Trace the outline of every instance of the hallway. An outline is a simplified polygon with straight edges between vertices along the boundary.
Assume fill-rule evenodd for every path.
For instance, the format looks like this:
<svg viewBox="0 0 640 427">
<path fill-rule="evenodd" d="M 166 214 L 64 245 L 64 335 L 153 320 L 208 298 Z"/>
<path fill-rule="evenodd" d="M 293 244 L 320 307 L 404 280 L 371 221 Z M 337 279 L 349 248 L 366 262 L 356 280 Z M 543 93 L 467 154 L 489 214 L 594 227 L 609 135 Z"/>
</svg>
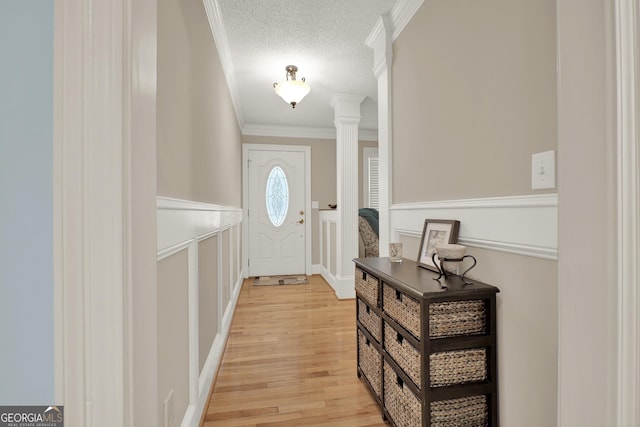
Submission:
<svg viewBox="0 0 640 427">
<path fill-rule="evenodd" d="M 338 141 L 335 120 L 320 128 L 299 119 L 325 81 L 343 84 L 333 71 L 346 71 L 360 81 L 374 74 L 380 91 L 362 107 L 384 123 L 360 119 L 358 131 L 367 129 L 379 148 L 380 248 L 399 240 L 407 257 L 417 254 L 426 218 L 460 219 L 459 240 L 479 262 L 473 277 L 499 287 L 500 421 L 505 425 L 521 427 L 640 426 L 640 122 L 640 13 L 637 0 L 466 2 L 403 0 L 358 42 L 374 52 L 365 71 L 339 68 L 330 60 L 322 61 L 293 33 L 285 39 L 310 58 L 291 58 L 314 89 L 295 110 L 275 95 L 271 82 L 282 77 L 284 44 L 272 43 L 274 69 L 248 55 L 255 66 L 240 70 L 228 49 L 218 0 L 160 2 L 152 0 L 94 2 L 26 0 L 0 3 L 3 62 L 0 90 L 5 114 L 0 114 L 2 179 L 0 294 L 3 308 L 0 401 L 8 405 L 64 405 L 65 424 L 90 427 L 199 426 L 201 414 L 209 425 L 341 424 L 380 425 L 379 411 L 355 374 L 354 301 L 338 302 L 324 283 L 293 289 L 245 289 L 223 367 L 221 363 L 239 295 L 249 272 L 248 214 L 243 203 L 243 144 L 303 146 L 312 149 L 311 208 L 305 210 L 314 231 L 309 272 L 321 272 L 334 289 L 348 289 L 350 265 L 320 241 L 322 236 L 340 243 L 338 210 L 325 210 L 346 194 L 338 186 Z M 532 189 L 536 171 L 531 154 L 555 152 L 556 189 Z M 308 297 L 296 314 L 329 316 L 330 320 L 294 317 L 290 311 L 269 313 L 249 300 L 267 301 L 267 293 L 291 309 L 285 298 Z M 257 71 L 270 73 L 258 86 L 238 84 L 236 77 Z M 251 95 L 262 90 L 273 109 L 238 94 L 240 87 Z M 259 121 L 248 113 L 256 108 L 274 115 L 274 122 Z M 262 30 L 239 23 L 237 31 L 262 38 Z M 322 34 L 293 22 L 303 34 L 323 41 Z M 221 366 L 217 390 L 209 397 L 209 385 Z M 348 160 L 361 179 L 364 160 Z M 226 0 L 243 12 L 256 13 L 242 2 Z M 334 214 L 336 221 L 319 222 L 321 211 Z M 326 338 L 314 324 L 332 325 Z M 274 319 L 286 324 L 277 337 Z M 268 28 L 274 14 L 260 14 Z M 336 117 L 324 97 L 328 120 Z M 335 92 L 359 92 L 356 85 Z M 296 3 L 291 11 L 310 12 Z"/>
<path fill-rule="evenodd" d="M 251 278 L 245 280 L 239 298 L 222 362 L 204 419 L 203 427 L 226 426 L 328 426 L 338 427 L 385 426 L 379 409 L 368 389 L 356 376 L 355 300 L 338 300 L 330 286 L 319 276 L 311 276 L 307 285 L 269 286 L 254 287 Z"/>
</svg>

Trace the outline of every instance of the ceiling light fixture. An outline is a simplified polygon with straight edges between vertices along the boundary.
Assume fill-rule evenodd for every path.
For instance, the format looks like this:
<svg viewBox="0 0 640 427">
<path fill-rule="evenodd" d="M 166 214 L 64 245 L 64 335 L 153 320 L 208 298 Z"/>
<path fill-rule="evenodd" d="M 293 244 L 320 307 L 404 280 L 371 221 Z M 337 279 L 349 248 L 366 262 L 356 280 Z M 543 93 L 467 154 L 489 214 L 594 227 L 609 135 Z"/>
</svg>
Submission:
<svg viewBox="0 0 640 427">
<path fill-rule="evenodd" d="M 296 80 L 296 73 L 298 70 L 297 66 L 293 65 L 288 65 L 286 68 L 286 80 L 281 82 L 277 82 L 273 84 L 274 89 L 277 95 L 278 95 L 286 102 L 292 105 L 292 108 L 295 108 L 296 104 L 300 102 L 310 91 L 310 87 L 306 82 L 304 77 L 300 80 Z"/>
</svg>

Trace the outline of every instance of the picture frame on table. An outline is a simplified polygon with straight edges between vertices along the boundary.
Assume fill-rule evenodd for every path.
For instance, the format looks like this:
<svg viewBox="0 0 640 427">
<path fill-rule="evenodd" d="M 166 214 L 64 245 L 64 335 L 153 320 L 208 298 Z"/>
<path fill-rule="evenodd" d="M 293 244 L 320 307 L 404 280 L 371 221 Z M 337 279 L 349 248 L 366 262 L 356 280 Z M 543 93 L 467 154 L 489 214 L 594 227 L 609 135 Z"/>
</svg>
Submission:
<svg viewBox="0 0 640 427">
<path fill-rule="evenodd" d="M 435 245 L 443 243 L 457 243 L 460 221 L 456 220 L 426 219 L 424 224 L 417 262 L 419 266 L 437 272 L 439 271 L 438 267 L 434 264 L 432 256 L 435 251 Z"/>
</svg>

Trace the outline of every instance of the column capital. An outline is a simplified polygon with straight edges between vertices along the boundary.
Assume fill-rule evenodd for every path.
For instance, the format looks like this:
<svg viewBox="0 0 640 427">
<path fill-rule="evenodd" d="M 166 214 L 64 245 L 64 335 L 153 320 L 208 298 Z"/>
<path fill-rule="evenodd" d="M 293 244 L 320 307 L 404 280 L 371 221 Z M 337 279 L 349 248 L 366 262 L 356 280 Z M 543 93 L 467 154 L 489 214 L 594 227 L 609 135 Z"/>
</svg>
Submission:
<svg viewBox="0 0 640 427">
<path fill-rule="evenodd" d="M 393 40 L 392 36 L 394 27 L 391 16 L 388 14 L 381 15 L 366 41 L 365 42 L 366 45 L 373 49 L 374 55 L 374 61 L 373 72 L 378 79 L 382 73 L 390 68 L 392 63 L 392 46 Z"/>
<path fill-rule="evenodd" d="M 335 124 L 359 124 L 361 116 L 360 111 L 360 105 L 365 98 L 365 95 L 347 94 L 336 94 L 332 97 L 331 104 L 335 111 Z"/>
</svg>

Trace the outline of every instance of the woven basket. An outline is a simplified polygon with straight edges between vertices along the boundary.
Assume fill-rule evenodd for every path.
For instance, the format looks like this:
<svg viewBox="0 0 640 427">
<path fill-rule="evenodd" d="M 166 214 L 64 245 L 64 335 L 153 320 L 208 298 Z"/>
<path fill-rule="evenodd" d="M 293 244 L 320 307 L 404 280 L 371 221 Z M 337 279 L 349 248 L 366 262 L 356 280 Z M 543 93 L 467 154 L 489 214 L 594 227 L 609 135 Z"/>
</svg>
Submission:
<svg viewBox="0 0 640 427">
<path fill-rule="evenodd" d="M 384 365 L 384 406 L 396 426 L 407 427 L 422 427 L 422 414 L 420 401 L 413 393 L 408 386 L 404 384 L 387 362 L 385 360 Z"/>
<path fill-rule="evenodd" d="M 465 350 L 453 351 L 434 353 L 430 355 L 430 387 L 436 387 L 473 382 L 482 381 L 487 379 L 487 351 L 485 347 Z"/>
<path fill-rule="evenodd" d="M 379 290 L 379 279 L 356 267 L 355 270 L 355 292 L 371 305 L 376 307 L 380 307 L 379 300 L 380 293 Z"/>
<path fill-rule="evenodd" d="M 359 342 L 358 349 L 358 365 L 371 386 L 376 396 L 381 397 L 382 362 L 380 353 L 375 349 L 372 343 L 368 341 L 363 333 L 358 329 L 358 338 Z"/>
<path fill-rule="evenodd" d="M 381 340 L 381 320 L 380 316 L 373 311 L 368 305 L 358 298 L 358 319 L 360 322 L 375 339 L 376 339 L 379 344 Z"/>
<path fill-rule="evenodd" d="M 487 399 L 485 395 L 474 396 L 449 400 L 431 402 L 430 407 L 431 423 L 431 427 L 484 427 L 488 426 L 489 420 L 489 411 Z"/>
<path fill-rule="evenodd" d="M 429 305 L 429 338 L 439 338 L 466 335 L 481 334 L 486 332 L 486 308 L 483 300 L 465 300 L 461 301 L 457 301 L 433 303 Z"/>
<path fill-rule="evenodd" d="M 383 286 L 383 310 L 418 339 L 420 338 L 420 303 L 413 298 L 398 291 L 385 283 Z"/>
<path fill-rule="evenodd" d="M 387 352 L 410 378 L 419 389 L 421 385 L 421 362 L 420 353 L 400 334 L 386 323 L 384 323 L 384 347 Z"/>
</svg>

